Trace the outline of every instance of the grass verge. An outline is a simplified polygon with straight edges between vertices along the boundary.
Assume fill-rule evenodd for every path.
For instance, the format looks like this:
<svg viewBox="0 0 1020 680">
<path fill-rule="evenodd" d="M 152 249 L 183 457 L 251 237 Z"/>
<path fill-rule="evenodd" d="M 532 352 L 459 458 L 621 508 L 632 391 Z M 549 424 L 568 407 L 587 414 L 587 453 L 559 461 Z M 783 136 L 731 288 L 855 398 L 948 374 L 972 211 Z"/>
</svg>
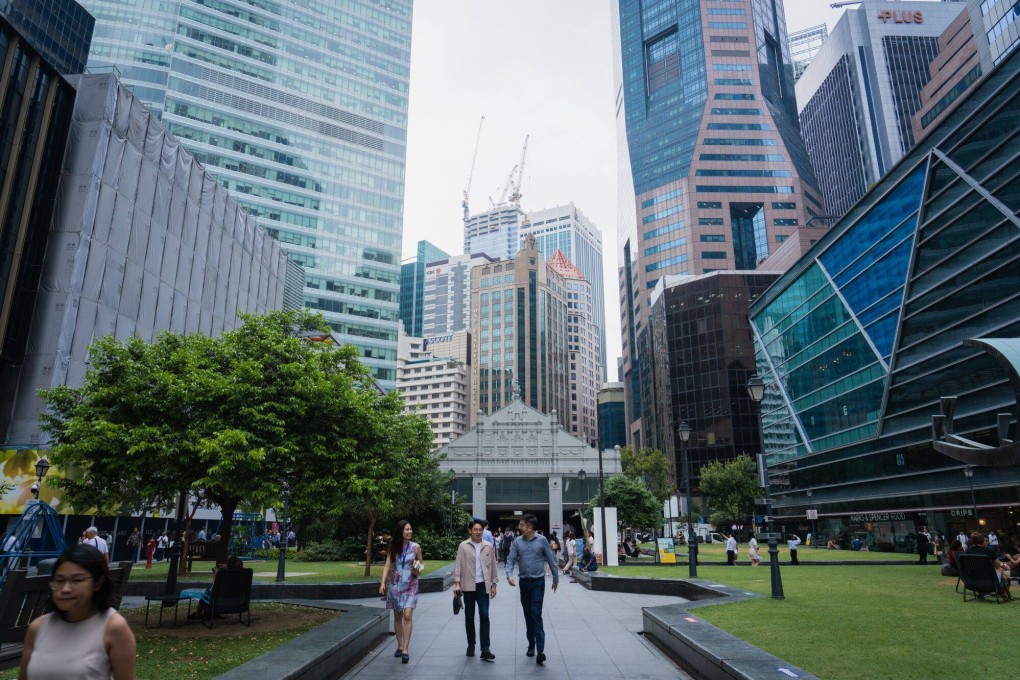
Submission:
<svg viewBox="0 0 1020 680">
<path fill-rule="evenodd" d="M 916 562 L 918 558 L 917 554 L 888 552 L 864 552 L 848 550 L 830 550 L 801 546 L 798 552 L 798 559 L 802 562 L 827 561 L 895 561 Z M 725 545 L 721 543 L 699 544 L 699 558 L 706 561 L 725 561 L 726 557 Z M 749 564 L 747 543 L 738 545 L 738 563 Z M 789 551 L 784 541 L 779 548 L 779 559 L 781 564 L 789 564 Z M 686 561 L 687 555 L 687 545 L 676 546 L 676 554 L 678 559 Z M 762 542 L 759 546 L 764 562 L 767 563 L 769 559 L 767 543 Z M 653 557 L 642 557 L 638 562 L 653 561 Z M 653 543 L 644 543 L 643 547 L 653 550 Z M 929 556 L 929 562 L 937 561 L 934 556 Z M 628 565 L 632 560 L 628 559 Z"/>
<path fill-rule="evenodd" d="M 382 565 L 372 565 L 370 576 L 364 577 L 364 565 L 353 562 L 304 562 L 291 560 L 286 563 L 286 583 L 329 583 L 380 580 L 382 575 Z M 168 565 L 164 562 L 154 564 L 151 569 L 145 569 L 143 564 L 136 564 L 129 577 L 131 581 L 166 581 Z M 245 562 L 245 567 L 251 567 L 255 573 L 254 582 L 275 582 L 277 569 L 277 561 L 260 561 L 250 560 Z M 198 580 L 211 582 L 212 562 L 202 562 L 194 564 L 194 571 L 178 578 L 187 581 Z M 425 575 L 450 564 L 450 562 L 432 560 L 425 563 Z"/>
<path fill-rule="evenodd" d="M 273 603 L 252 603 L 252 624 L 250 628 L 238 623 L 235 617 L 227 617 L 210 630 L 196 621 L 172 629 L 144 628 L 145 609 L 125 610 L 121 612 L 130 624 L 137 641 L 137 677 L 151 680 L 208 679 L 220 675 L 341 614 L 341 612 Z M 15 680 L 18 676 L 18 668 L 0 672 L 0 680 Z"/>
<path fill-rule="evenodd" d="M 954 589 L 956 578 L 942 577 L 935 567 L 857 566 L 782 567 L 785 600 L 762 599 L 696 608 L 695 615 L 775 655 L 828 680 L 894 679 L 899 680 L 927 680 L 940 677 L 1016 677 L 1016 658 L 1003 652 L 1003 641 L 1020 638 L 1020 614 L 1015 603 L 996 605 L 994 599 L 964 602 Z M 770 571 L 767 567 L 699 567 L 699 577 L 765 595 L 770 595 Z M 608 567 L 605 572 L 625 576 L 663 576 L 663 567 Z"/>
</svg>

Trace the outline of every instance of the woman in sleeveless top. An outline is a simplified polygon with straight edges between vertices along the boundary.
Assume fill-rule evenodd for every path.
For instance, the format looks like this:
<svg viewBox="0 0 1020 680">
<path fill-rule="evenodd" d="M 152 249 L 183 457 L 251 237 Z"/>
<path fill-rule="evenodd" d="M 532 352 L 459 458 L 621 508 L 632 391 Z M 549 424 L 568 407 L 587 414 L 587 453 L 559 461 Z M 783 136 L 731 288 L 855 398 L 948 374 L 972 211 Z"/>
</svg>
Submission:
<svg viewBox="0 0 1020 680">
<path fill-rule="evenodd" d="M 394 626 L 397 642 L 395 657 L 401 657 L 403 663 L 409 663 L 408 645 L 412 630 L 413 611 L 417 605 L 418 593 L 418 576 L 422 567 L 422 554 L 420 545 L 410 540 L 413 534 L 412 526 L 405 520 L 401 520 L 398 524 L 389 548 L 384 566 L 379 592 L 386 595 L 387 608 L 394 611 Z"/>
<path fill-rule="evenodd" d="M 135 680 L 136 643 L 133 634 L 124 618 L 112 608 L 113 594 L 105 557 L 92 545 L 76 545 L 65 551 L 56 564 L 50 584 L 52 602 L 55 610 L 34 620 L 27 631 L 18 680 L 65 680 L 70 677 L 80 680 Z"/>
</svg>

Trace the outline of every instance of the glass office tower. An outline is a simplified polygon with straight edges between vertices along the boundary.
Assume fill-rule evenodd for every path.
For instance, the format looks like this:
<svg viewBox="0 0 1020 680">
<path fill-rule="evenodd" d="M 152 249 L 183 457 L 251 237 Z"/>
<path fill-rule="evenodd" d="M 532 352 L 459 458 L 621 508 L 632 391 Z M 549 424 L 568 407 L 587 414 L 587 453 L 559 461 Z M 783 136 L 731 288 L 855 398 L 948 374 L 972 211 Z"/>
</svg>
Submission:
<svg viewBox="0 0 1020 680">
<path fill-rule="evenodd" d="M 940 398 L 958 396 L 953 432 L 982 444 L 997 445 L 997 414 L 1008 413 L 1016 428 L 1017 393 L 995 358 L 964 342 L 970 339 L 1020 337 L 1020 311 L 1016 303 L 1020 280 L 1020 58 L 1015 52 L 990 74 L 752 307 L 757 369 L 768 387 L 763 405 L 765 444 L 777 515 L 791 527 L 805 522 L 807 508 L 818 510 L 820 538 L 862 531 L 885 549 L 910 549 L 915 525 L 927 525 L 951 535 L 964 528 L 1015 528 L 1020 466 L 977 467 L 969 480 L 963 464 L 932 449 L 932 417 L 941 412 Z"/>
<path fill-rule="evenodd" d="M 382 386 L 392 388 L 395 380 L 412 6 L 412 0 L 319 0 L 298 3 L 273 0 L 162 0 L 158 1 L 83 0 L 97 21 L 88 67 L 116 66 L 136 95 L 151 105 L 166 125 L 260 223 L 306 270 L 304 305 L 322 312 L 343 340 L 354 344 Z"/>
<path fill-rule="evenodd" d="M 412 337 L 422 337 L 423 331 L 423 322 L 425 279 L 426 266 L 431 263 L 446 260 L 450 257 L 446 252 L 426 240 L 420 240 L 417 245 L 417 253 L 415 258 L 410 258 L 401 265 L 400 306 L 400 318 L 404 325 L 405 332 Z"/>
<path fill-rule="evenodd" d="M 696 275 L 719 270 L 752 270 L 810 219 L 825 214 L 811 165 L 801 140 L 794 96 L 793 70 L 782 0 L 617 0 L 613 28 L 619 47 L 617 110 L 625 112 L 625 131 L 636 206 L 636 220 L 622 222 L 627 232 L 618 234 L 624 382 L 628 391 L 629 444 L 641 447 L 640 398 L 636 396 L 639 355 L 636 330 L 647 326 L 650 290 L 663 275 Z"/>
</svg>

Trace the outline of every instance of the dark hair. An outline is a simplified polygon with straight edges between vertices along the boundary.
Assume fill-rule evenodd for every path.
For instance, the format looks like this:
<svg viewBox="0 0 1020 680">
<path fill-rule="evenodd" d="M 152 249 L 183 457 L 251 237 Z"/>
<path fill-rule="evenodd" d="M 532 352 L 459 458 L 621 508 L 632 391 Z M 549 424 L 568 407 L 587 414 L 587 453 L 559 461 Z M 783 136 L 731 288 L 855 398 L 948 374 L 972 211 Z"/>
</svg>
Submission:
<svg viewBox="0 0 1020 680">
<path fill-rule="evenodd" d="M 521 521 L 528 525 L 532 529 L 536 529 L 538 521 L 537 517 L 533 514 L 525 514 L 521 517 Z"/>
<path fill-rule="evenodd" d="M 93 594 L 92 601 L 97 610 L 103 612 L 112 607 L 114 603 L 113 587 L 110 581 L 110 572 L 105 558 L 96 547 L 86 544 L 76 544 L 66 549 L 54 565 L 51 582 L 55 576 L 57 571 L 65 562 L 71 562 L 88 572 L 98 586 Z M 51 602 L 62 619 L 66 615 L 58 608 L 53 600 L 53 591 L 51 590 Z"/>
<path fill-rule="evenodd" d="M 486 525 L 484 521 L 479 519 L 474 519 L 469 523 L 469 528 L 473 529 L 474 526 L 477 525 L 481 526 L 484 529 Z"/>
<path fill-rule="evenodd" d="M 243 560 L 239 557 L 235 555 L 228 557 L 226 565 L 226 570 L 240 570 L 244 568 Z"/>
<path fill-rule="evenodd" d="M 404 530 L 406 526 L 410 524 L 408 520 L 399 520 L 396 525 L 395 530 L 392 535 L 393 537 L 389 546 L 389 556 L 391 563 L 395 564 L 398 558 L 400 558 L 405 547 Z"/>
<path fill-rule="evenodd" d="M 576 539 L 576 535 L 575 535 L 574 531 L 571 530 L 567 535 L 568 538 L 571 539 Z"/>
</svg>

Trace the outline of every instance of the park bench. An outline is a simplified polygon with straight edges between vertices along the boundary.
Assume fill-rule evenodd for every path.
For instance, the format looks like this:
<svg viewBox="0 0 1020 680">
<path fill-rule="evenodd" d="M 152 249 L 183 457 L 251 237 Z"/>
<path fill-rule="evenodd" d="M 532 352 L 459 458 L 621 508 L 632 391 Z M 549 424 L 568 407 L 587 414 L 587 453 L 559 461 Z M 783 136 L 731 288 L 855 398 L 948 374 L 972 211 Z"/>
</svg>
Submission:
<svg viewBox="0 0 1020 680">
<path fill-rule="evenodd" d="M 205 610 L 203 621 L 208 628 L 212 628 L 216 617 L 222 615 L 237 614 L 240 622 L 250 627 L 251 623 L 250 605 L 252 588 L 253 571 L 250 567 L 238 570 L 219 569 L 216 573 L 210 595 L 210 601 Z M 247 614 L 247 621 L 241 618 L 243 614 Z"/>
<path fill-rule="evenodd" d="M 1005 600 L 1000 599 L 1000 587 L 992 559 L 985 555 L 958 553 L 956 557 L 960 581 L 963 585 L 963 600 L 967 602 L 967 591 L 973 593 L 975 597 L 994 594 L 998 604 Z"/>
<path fill-rule="evenodd" d="M 30 576 L 26 570 L 12 570 L 8 574 L 0 593 L 0 668 L 9 668 L 18 665 L 28 627 L 33 620 L 51 610 L 49 583 L 51 579 L 50 575 Z M 119 610 L 123 583 L 128 579 L 133 563 L 125 560 L 110 569 L 110 580 L 113 592 L 114 608 Z"/>
<path fill-rule="evenodd" d="M 186 555 L 187 563 L 186 571 L 190 573 L 193 569 L 193 561 L 216 561 L 215 550 L 216 544 L 208 542 L 197 541 L 187 545 L 187 551 Z"/>
</svg>

